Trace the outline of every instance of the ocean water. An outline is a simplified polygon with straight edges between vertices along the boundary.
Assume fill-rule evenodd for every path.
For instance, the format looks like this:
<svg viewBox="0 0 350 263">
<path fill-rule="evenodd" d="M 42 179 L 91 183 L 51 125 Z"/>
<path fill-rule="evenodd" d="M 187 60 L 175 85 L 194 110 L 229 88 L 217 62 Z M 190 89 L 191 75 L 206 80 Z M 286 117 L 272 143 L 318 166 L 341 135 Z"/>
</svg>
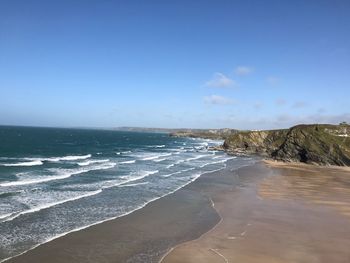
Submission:
<svg viewBox="0 0 350 263">
<path fill-rule="evenodd" d="M 193 181 L 202 174 L 224 168 L 228 160 L 232 160 L 234 167 L 239 168 L 253 161 L 249 158 L 228 156 L 222 152 L 208 150 L 208 146 L 221 144 L 221 141 L 185 138 L 172 138 L 166 134 L 127 132 L 101 130 L 13 127 L 0 127 L 0 261 L 24 252 L 38 245 L 73 231 L 85 228 L 94 224 L 125 215 L 143 207 L 148 203 L 171 193 Z"/>
</svg>

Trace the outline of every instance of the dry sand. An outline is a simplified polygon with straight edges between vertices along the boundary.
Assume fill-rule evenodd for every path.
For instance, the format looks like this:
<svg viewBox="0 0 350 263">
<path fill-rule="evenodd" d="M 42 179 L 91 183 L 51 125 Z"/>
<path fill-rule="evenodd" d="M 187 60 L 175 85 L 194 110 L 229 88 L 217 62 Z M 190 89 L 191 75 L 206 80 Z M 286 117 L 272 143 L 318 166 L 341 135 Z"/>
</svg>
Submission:
<svg viewBox="0 0 350 263">
<path fill-rule="evenodd" d="M 238 171 L 243 187 L 230 192 L 224 192 L 212 197 L 215 207 L 222 219 L 216 227 L 196 240 L 179 245 L 163 258 L 162 263 L 173 263 L 200 262 L 204 263 L 241 262 L 247 263 L 264 262 L 272 263 L 287 262 L 297 262 L 314 263 L 318 262 L 333 263 L 339 262 L 346 263 L 350 261 L 350 170 L 331 167 L 326 168 L 309 165 L 287 164 L 269 162 L 245 168 Z M 249 180 L 253 174 L 260 174 L 259 178 Z"/>
</svg>

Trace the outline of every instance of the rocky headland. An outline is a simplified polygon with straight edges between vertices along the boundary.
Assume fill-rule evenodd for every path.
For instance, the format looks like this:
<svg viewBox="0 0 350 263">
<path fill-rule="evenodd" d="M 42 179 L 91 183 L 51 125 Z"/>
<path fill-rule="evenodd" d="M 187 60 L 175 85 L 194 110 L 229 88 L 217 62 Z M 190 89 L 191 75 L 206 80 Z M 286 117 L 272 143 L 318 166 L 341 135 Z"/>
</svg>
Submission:
<svg viewBox="0 0 350 263">
<path fill-rule="evenodd" d="M 197 138 L 212 139 L 223 140 L 241 131 L 234 129 L 230 129 L 226 128 L 224 129 L 184 129 L 175 131 L 170 133 L 170 136 L 175 137 L 184 137 Z"/>
<path fill-rule="evenodd" d="M 323 124 L 312 124 L 310 125 L 298 125 L 288 129 L 259 131 L 245 131 L 239 132 L 228 137 L 225 141 L 223 147 L 228 154 L 235 154 L 239 153 L 250 154 L 256 154 L 273 159 L 288 162 L 299 162 L 324 165 L 350 166 L 350 125 L 346 124 L 335 125 Z"/>
</svg>

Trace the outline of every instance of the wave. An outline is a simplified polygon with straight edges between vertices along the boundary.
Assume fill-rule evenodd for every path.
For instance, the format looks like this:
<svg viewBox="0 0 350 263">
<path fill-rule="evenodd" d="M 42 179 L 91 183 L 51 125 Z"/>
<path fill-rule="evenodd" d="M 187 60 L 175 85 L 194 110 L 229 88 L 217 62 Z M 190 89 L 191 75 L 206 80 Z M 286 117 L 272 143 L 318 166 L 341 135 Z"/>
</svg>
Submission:
<svg viewBox="0 0 350 263">
<path fill-rule="evenodd" d="M 176 165 L 174 164 L 169 164 L 171 165 L 167 165 L 166 168 L 168 169 Z"/>
<path fill-rule="evenodd" d="M 157 162 L 161 162 L 167 160 L 166 158 L 161 158 L 163 159 L 155 159 L 152 161 Z"/>
<path fill-rule="evenodd" d="M 161 156 L 148 156 L 150 157 L 145 157 L 140 160 L 142 160 L 146 161 L 147 160 L 153 160 L 158 158 Z"/>
<path fill-rule="evenodd" d="M 129 160 L 131 161 L 127 161 L 119 162 L 119 164 L 131 164 L 136 162 L 136 160 Z"/>
<path fill-rule="evenodd" d="M 173 153 L 168 153 L 166 154 L 152 155 L 141 158 L 141 160 L 147 161 L 148 160 L 153 160 L 157 159 L 161 157 L 171 156 L 172 154 Z"/>
<path fill-rule="evenodd" d="M 122 183 L 124 184 L 119 185 L 119 187 L 131 187 L 141 185 L 145 185 L 150 183 L 148 182 L 139 182 L 141 183 L 128 184 Z"/>
<path fill-rule="evenodd" d="M 57 162 L 60 161 L 69 161 L 82 160 L 87 159 L 91 157 L 91 154 L 87 154 L 87 155 L 70 156 L 58 157 L 44 158 L 40 160 L 49 161 Z"/>
<path fill-rule="evenodd" d="M 101 170 L 110 169 L 116 166 L 116 163 L 109 163 L 98 166 L 94 166 L 89 168 L 81 169 L 64 169 L 54 168 L 50 170 L 52 171 L 56 171 L 57 173 L 61 173 L 60 175 L 50 176 L 46 176 L 48 177 L 34 179 L 15 181 L 10 182 L 0 183 L 0 186 L 4 187 L 7 186 L 19 186 L 33 184 L 42 183 L 56 180 L 60 180 L 68 178 L 72 176 L 73 175 L 84 173 L 95 170 Z"/>
<path fill-rule="evenodd" d="M 184 172 L 190 171 L 196 169 L 193 167 L 188 169 L 178 171 L 173 173 L 162 175 L 162 177 L 169 177 L 176 174 L 180 174 Z"/>
<path fill-rule="evenodd" d="M 191 180 L 171 191 L 161 196 L 154 197 L 139 205 L 133 209 L 125 213 L 108 218 L 99 221 L 83 226 L 79 227 L 52 237 L 48 238 L 44 241 L 23 252 L 11 257 L 0 260 L 0 262 L 3 262 L 17 256 L 22 255 L 32 250 L 41 245 L 49 242 L 55 239 L 65 236 L 70 233 L 77 232 L 84 229 L 106 222 L 131 214 L 134 212 L 143 208 L 150 203 L 151 203 L 157 200 L 173 193 L 193 182 L 199 178 L 202 174 L 208 173 L 209 172 L 205 172 L 201 174 L 195 174 L 192 178 Z M 218 171 L 224 168 L 221 168 L 210 172 Z"/>
<path fill-rule="evenodd" d="M 24 190 L 19 190 L 21 191 L 14 191 L 4 192 L 0 193 L 0 198 L 4 198 L 14 196 L 20 194 L 24 192 Z"/>
<path fill-rule="evenodd" d="M 142 170 L 141 175 L 135 177 L 129 176 L 124 176 L 120 177 L 127 180 L 126 181 L 119 183 L 113 186 L 117 186 L 121 185 L 135 181 L 140 180 L 149 176 L 153 174 L 155 174 L 159 172 L 159 170 L 154 170 L 156 171 L 143 171 Z M 107 188 L 111 188 L 109 187 L 104 187 Z"/>
<path fill-rule="evenodd" d="M 150 145 L 146 147 L 153 148 L 163 148 L 167 145 Z"/>
<path fill-rule="evenodd" d="M 43 162 L 40 160 L 35 160 L 27 162 L 13 163 L 6 163 L 0 164 L 0 166 L 12 167 L 23 166 L 34 166 L 43 165 Z"/>
<path fill-rule="evenodd" d="M 86 155 L 71 156 L 55 157 L 47 157 L 49 158 L 39 157 L 35 158 L 35 157 L 15 158 L 5 158 L 8 160 L 25 160 L 25 162 L 11 163 L 4 163 L 0 164 L 0 166 L 12 167 L 31 166 L 36 166 L 43 165 L 43 162 L 54 162 L 67 161 L 71 161 L 87 159 L 91 157 L 91 153 Z"/>
<path fill-rule="evenodd" d="M 231 157 L 233 158 L 228 158 L 214 162 L 210 162 L 200 166 L 198 167 L 202 168 L 208 165 L 222 163 L 228 162 L 226 161 L 237 158 L 235 157 Z"/>
<path fill-rule="evenodd" d="M 10 217 L 8 217 L 3 221 L 2 222 L 10 221 L 22 215 L 32 213 L 55 206 L 65 203 L 77 200 L 83 198 L 91 196 L 98 194 L 102 192 L 102 188 L 98 190 L 89 192 L 85 194 L 74 197 L 56 202 L 52 203 L 50 203 L 40 206 L 34 207 L 30 209 L 19 212 L 12 216 L 11 215 L 15 213 L 10 214 Z"/>
<path fill-rule="evenodd" d="M 198 167 L 202 168 L 209 165 L 221 163 L 224 163 L 228 160 L 224 159 L 226 160 L 222 160 L 214 162 L 210 162 L 200 166 Z"/>
<path fill-rule="evenodd" d="M 79 166 L 87 166 L 91 164 L 98 163 L 102 163 L 111 161 L 109 159 L 105 159 L 103 160 L 94 160 L 88 161 L 77 163 Z"/>
<path fill-rule="evenodd" d="M 199 159 L 208 156 L 206 155 L 198 155 L 198 156 L 186 159 L 186 161 L 190 161 Z"/>
<path fill-rule="evenodd" d="M 0 220 L 10 216 L 14 213 L 9 213 L 7 214 L 0 215 Z"/>
</svg>

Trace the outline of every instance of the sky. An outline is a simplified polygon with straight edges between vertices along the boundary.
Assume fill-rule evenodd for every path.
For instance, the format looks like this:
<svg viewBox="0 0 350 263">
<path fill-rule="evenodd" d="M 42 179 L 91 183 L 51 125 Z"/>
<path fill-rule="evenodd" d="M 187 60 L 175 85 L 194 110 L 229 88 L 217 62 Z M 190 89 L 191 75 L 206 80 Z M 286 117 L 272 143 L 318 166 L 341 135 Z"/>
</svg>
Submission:
<svg viewBox="0 0 350 263">
<path fill-rule="evenodd" d="M 213 128 L 266 129 L 285 128 L 300 123 L 337 123 L 350 120 L 350 2 L 337 0 L 251 1 L 200 0 L 196 1 L 161 1 L 53 0 L 49 1 L 17 0 L 0 0 L 0 125 L 17 125 L 67 127 L 106 127 L 129 126 L 179 128 Z"/>
</svg>

